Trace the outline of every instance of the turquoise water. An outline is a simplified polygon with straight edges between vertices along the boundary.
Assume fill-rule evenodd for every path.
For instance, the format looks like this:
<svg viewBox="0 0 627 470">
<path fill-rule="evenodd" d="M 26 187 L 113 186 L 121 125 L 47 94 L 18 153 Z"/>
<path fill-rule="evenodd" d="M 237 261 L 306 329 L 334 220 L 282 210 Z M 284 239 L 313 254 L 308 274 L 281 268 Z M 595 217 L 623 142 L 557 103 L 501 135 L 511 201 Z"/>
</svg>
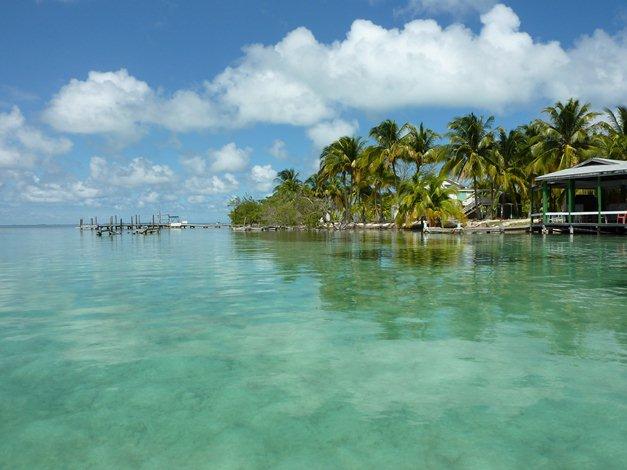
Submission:
<svg viewBox="0 0 627 470">
<path fill-rule="evenodd" d="M 249 234 L 218 230 L 165 231 L 158 236 L 99 237 L 70 228 L 0 230 L 0 468 L 507 468 L 620 468 L 627 460 L 627 238 L 503 235 L 422 238 L 412 233 Z"/>
</svg>

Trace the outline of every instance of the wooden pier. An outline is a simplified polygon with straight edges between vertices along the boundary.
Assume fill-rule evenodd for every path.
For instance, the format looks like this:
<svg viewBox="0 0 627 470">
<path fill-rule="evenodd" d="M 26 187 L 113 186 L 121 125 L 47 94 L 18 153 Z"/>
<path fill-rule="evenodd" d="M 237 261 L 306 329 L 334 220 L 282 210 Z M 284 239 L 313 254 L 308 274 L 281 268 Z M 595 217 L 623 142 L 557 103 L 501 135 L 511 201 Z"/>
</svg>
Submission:
<svg viewBox="0 0 627 470">
<path fill-rule="evenodd" d="M 140 215 L 135 215 L 124 221 L 122 217 L 115 216 L 111 216 L 106 223 L 100 223 L 97 217 L 90 218 L 89 223 L 85 223 L 85 219 L 80 218 L 78 227 L 81 231 L 85 230 L 96 231 L 97 236 L 108 235 L 112 236 L 121 234 L 126 231 L 135 234 L 145 235 L 157 233 L 165 229 L 170 230 L 193 229 L 219 229 L 223 227 L 228 227 L 231 225 L 218 222 L 214 223 L 174 223 L 160 221 L 160 217 L 153 216 L 149 222 L 142 222 Z"/>
</svg>

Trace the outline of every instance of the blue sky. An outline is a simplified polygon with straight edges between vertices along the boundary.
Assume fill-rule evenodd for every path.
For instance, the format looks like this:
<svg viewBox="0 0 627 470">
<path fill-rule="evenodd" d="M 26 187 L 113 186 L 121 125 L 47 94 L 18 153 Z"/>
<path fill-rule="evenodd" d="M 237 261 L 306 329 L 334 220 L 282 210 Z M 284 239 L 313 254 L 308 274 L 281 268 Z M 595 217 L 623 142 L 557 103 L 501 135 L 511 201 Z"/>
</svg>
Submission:
<svg viewBox="0 0 627 470">
<path fill-rule="evenodd" d="M 142 214 L 146 217 L 160 209 L 199 221 L 226 220 L 226 203 L 234 194 L 264 195 L 270 190 L 275 171 L 294 166 L 306 177 L 314 170 L 321 146 L 342 134 L 367 134 L 370 127 L 385 118 L 424 123 L 441 132 L 451 117 L 471 111 L 495 115 L 498 124 L 509 128 L 539 116 L 539 109 L 553 101 L 575 95 L 599 108 L 627 103 L 627 5 L 622 1 L 513 1 L 502 4 L 489 0 L 459 0 L 235 1 L 226 2 L 182 1 L 26 0 L 0 3 L 0 170 L 0 223 L 74 223 L 79 217 Z"/>
</svg>

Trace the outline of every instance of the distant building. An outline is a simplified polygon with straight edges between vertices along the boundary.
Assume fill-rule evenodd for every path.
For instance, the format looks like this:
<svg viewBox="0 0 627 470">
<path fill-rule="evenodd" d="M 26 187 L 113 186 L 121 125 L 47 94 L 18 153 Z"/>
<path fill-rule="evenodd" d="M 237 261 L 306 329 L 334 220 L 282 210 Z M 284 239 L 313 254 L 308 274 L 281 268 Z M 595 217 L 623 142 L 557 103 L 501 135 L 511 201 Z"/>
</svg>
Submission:
<svg viewBox="0 0 627 470">
<path fill-rule="evenodd" d="M 552 229 L 587 231 L 627 233 L 627 161 L 622 161 L 599 158 L 592 158 L 573 167 L 537 177 L 532 193 L 531 206 L 531 217 L 532 229 L 539 230 L 543 228 Z"/>
<path fill-rule="evenodd" d="M 457 191 L 457 193 L 454 197 L 462 203 L 466 216 L 470 218 L 481 218 L 487 212 L 487 208 L 492 207 L 492 200 L 487 195 L 488 190 L 480 189 L 478 191 L 479 204 L 475 203 L 475 195 L 473 187 L 468 187 L 457 181 L 446 179 L 443 184 L 444 188 L 454 187 Z"/>
</svg>

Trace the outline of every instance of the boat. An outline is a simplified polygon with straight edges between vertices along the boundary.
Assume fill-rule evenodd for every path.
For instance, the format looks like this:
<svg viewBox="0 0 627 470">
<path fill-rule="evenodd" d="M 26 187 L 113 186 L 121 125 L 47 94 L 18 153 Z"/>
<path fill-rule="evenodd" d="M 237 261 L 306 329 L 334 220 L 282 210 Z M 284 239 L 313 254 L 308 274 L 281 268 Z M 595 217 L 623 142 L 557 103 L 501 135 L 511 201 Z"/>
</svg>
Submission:
<svg viewBox="0 0 627 470">
<path fill-rule="evenodd" d="M 183 227 L 183 225 L 187 223 L 187 221 L 181 221 L 179 216 L 173 215 L 168 215 L 168 227 L 171 228 L 179 228 L 179 229 Z"/>
</svg>

